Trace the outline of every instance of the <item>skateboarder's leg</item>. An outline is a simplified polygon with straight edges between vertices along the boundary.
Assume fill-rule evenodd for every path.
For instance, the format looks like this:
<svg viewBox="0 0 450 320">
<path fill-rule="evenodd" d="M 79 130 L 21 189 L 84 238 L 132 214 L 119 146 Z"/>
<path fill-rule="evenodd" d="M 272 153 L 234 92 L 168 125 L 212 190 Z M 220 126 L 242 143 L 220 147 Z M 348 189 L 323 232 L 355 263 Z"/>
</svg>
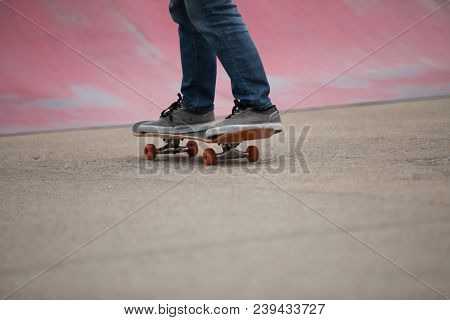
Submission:
<svg viewBox="0 0 450 320">
<path fill-rule="evenodd" d="M 215 91 L 216 77 L 216 55 L 210 45 L 191 23 L 187 13 L 184 0 L 171 0 L 169 6 L 169 10 L 173 20 L 178 24 L 178 28 L 180 43 L 181 58 L 183 74 L 181 89 L 183 96 L 183 104 L 189 109 L 195 112 L 200 113 L 211 111 L 213 107 Z"/>
<path fill-rule="evenodd" d="M 202 131 L 206 130 L 214 125 L 214 113 L 213 108 L 216 78 L 216 56 L 212 48 L 199 32 L 198 33 L 191 23 L 187 13 L 184 0 L 171 0 L 169 6 L 169 10 L 173 19 L 179 26 L 180 49 L 183 73 L 183 77 L 181 87 L 182 96 L 161 113 L 160 119 L 151 121 L 145 121 L 137 123 L 133 126 L 133 132 L 139 132 L 173 134 L 178 134 Z"/>
<path fill-rule="evenodd" d="M 208 136 L 213 136 L 240 130 L 267 128 L 279 133 L 282 129 L 280 116 L 276 107 L 271 102 L 269 95 L 270 89 L 262 62 L 247 28 L 236 6 L 231 0 L 184 0 L 189 18 L 194 27 L 202 34 L 214 50 L 231 79 L 233 95 L 236 99 L 232 114 L 221 123 L 206 131 Z"/>
<path fill-rule="evenodd" d="M 228 74 L 231 79 L 233 95 L 242 102 L 248 103 L 257 109 L 265 109 L 272 106 L 269 96 L 270 89 L 262 62 L 247 28 L 235 4 L 230 0 L 184 0 L 187 12 L 191 22 L 197 31 L 206 39 L 217 55 Z"/>
</svg>

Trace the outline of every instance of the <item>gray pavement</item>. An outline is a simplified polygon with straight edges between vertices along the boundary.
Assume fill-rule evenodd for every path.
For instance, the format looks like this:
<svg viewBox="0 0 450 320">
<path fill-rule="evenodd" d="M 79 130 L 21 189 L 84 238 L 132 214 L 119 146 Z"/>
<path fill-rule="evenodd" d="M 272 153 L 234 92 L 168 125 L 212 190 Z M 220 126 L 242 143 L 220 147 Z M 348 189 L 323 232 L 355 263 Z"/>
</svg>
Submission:
<svg viewBox="0 0 450 320">
<path fill-rule="evenodd" d="M 199 157 L 190 160 L 184 156 L 162 157 L 154 162 L 144 161 L 141 153 L 144 142 L 132 136 L 129 128 L 108 128 L 0 137 L 1 158 L 0 257 L 0 297 L 16 299 L 301 299 L 441 299 L 450 295 L 450 99 L 394 103 L 284 113 L 285 133 L 261 143 L 261 161 L 253 164 L 238 162 L 204 168 Z"/>
</svg>

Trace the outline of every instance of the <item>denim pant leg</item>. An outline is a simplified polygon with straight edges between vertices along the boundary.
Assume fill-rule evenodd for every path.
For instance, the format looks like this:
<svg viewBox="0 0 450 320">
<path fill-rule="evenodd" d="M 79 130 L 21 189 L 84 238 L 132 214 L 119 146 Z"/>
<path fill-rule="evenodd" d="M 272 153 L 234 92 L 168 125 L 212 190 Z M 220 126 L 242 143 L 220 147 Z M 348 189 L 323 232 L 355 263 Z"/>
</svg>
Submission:
<svg viewBox="0 0 450 320">
<path fill-rule="evenodd" d="M 235 4 L 230 0 L 185 0 L 186 9 L 191 22 L 194 26 L 203 36 L 215 51 L 218 57 L 231 79 L 232 91 L 235 98 L 248 103 L 259 109 L 264 109 L 272 106 L 269 96 L 270 88 L 262 62 L 248 30 Z"/>
<path fill-rule="evenodd" d="M 191 23 L 187 14 L 184 0 L 171 0 L 169 6 L 169 10 L 173 20 L 179 25 L 178 29 L 179 33 L 181 57 L 183 75 L 181 87 L 181 92 L 183 96 L 183 103 L 185 107 L 193 111 L 202 113 L 212 110 L 214 106 L 214 102 L 216 79 L 216 62 L 217 58 L 215 53 L 209 44 Z"/>
</svg>

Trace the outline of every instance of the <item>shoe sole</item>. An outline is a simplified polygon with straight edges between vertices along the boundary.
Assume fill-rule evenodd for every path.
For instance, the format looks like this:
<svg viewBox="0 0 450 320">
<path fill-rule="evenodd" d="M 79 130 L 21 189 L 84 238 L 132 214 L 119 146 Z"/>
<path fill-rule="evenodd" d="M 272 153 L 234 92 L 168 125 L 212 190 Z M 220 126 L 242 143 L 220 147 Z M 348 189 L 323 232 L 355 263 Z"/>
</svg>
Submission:
<svg viewBox="0 0 450 320">
<path fill-rule="evenodd" d="M 136 131 L 146 133 L 170 134 L 177 134 L 197 132 L 201 131 L 205 131 L 215 126 L 215 121 L 199 124 L 191 125 L 187 125 L 172 127 L 166 127 L 150 125 L 145 125 L 145 122 L 140 124 L 138 130 L 134 130 Z"/>
<path fill-rule="evenodd" d="M 221 126 L 212 128 L 207 130 L 206 135 L 208 137 L 218 136 L 221 135 L 233 132 L 237 132 L 245 130 L 258 129 L 271 129 L 275 130 L 275 133 L 280 133 L 283 129 L 283 127 L 281 123 L 261 123 L 259 124 L 251 124 L 231 125 Z"/>
</svg>

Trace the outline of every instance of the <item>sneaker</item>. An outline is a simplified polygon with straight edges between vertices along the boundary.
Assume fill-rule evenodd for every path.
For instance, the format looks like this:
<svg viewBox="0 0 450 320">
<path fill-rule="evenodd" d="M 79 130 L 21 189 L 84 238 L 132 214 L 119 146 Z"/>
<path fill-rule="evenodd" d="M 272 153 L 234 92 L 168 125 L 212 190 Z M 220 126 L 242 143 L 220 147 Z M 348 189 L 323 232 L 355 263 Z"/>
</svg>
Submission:
<svg viewBox="0 0 450 320">
<path fill-rule="evenodd" d="M 275 133 L 279 133 L 283 129 L 279 113 L 275 105 L 265 110 L 258 110 L 247 104 L 243 103 L 238 100 L 234 100 L 235 105 L 232 110 L 232 114 L 226 117 L 224 121 L 212 128 L 207 130 L 206 135 L 209 137 L 225 134 L 226 133 L 240 131 L 250 129 L 264 129 L 271 128 L 275 130 Z"/>
<path fill-rule="evenodd" d="M 158 133 L 177 134 L 204 131 L 214 126 L 215 117 L 213 111 L 200 114 L 194 113 L 185 109 L 182 102 L 182 98 L 181 94 L 178 94 L 179 99 L 173 103 L 166 109 L 162 111 L 160 119 L 152 121 L 145 121 L 139 122 L 133 125 L 133 132 Z"/>
</svg>

